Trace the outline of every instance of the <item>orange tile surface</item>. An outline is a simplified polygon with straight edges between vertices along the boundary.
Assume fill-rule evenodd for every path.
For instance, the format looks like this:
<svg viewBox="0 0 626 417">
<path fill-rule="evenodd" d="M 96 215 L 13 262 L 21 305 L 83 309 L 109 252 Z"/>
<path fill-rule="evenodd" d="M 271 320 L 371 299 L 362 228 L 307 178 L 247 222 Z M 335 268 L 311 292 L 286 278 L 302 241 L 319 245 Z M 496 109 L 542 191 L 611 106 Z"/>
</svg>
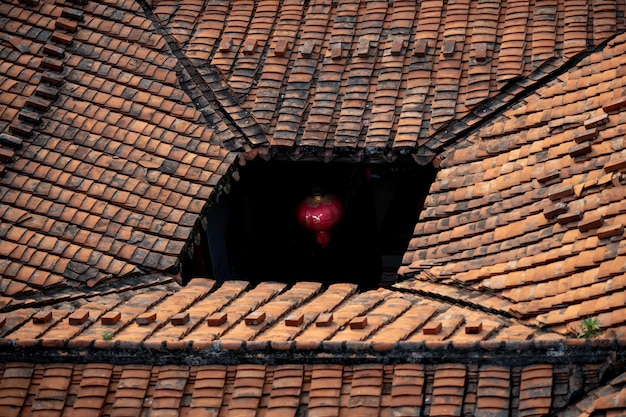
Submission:
<svg viewBox="0 0 626 417">
<path fill-rule="evenodd" d="M 0 395 L 0 412 L 7 417 L 30 415 L 19 411 L 19 406 L 33 415 L 59 416 L 75 413 L 88 416 L 107 415 L 131 416 L 148 415 L 186 416 L 209 415 L 296 415 L 299 409 L 308 408 L 308 415 L 317 416 L 336 412 L 357 413 L 369 416 L 383 416 L 400 413 L 428 416 L 455 415 L 455 408 L 476 411 L 477 415 L 506 415 L 511 405 L 524 402 L 524 392 L 514 388 L 524 384 L 524 376 L 533 370 L 528 367 L 458 365 L 391 365 L 373 364 L 351 365 L 304 365 L 294 364 L 272 365 L 173 365 L 43 364 L 7 363 L 0 367 L 3 389 Z M 581 402 L 567 409 L 558 405 L 558 394 L 552 402 L 547 402 L 545 412 L 571 417 L 573 411 L 583 412 L 624 411 L 620 381 L 615 379 L 608 387 L 592 392 L 592 401 Z M 575 367 L 569 371 L 558 366 L 543 366 L 546 371 L 545 383 L 556 384 L 565 395 L 575 389 L 592 390 L 594 385 L 577 385 L 569 378 L 581 369 Z M 520 410 L 523 415 L 547 415 L 539 410 L 525 413 Z"/>
<path fill-rule="evenodd" d="M 218 99 L 227 107 L 233 105 L 233 96 L 261 127 L 267 144 L 260 144 L 259 152 L 267 157 L 305 155 L 327 160 L 348 154 L 354 159 L 380 158 L 391 159 L 414 152 L 432 156 L 428 150 L 416 147 L 428 145 L 430 134 L 445 129 L 448 122 L 468 115 L 482 103 L 505 90 L 520 91 L 528 81 L 519 83 L 519 78 L 542 72 L 545 65 L 563 65 L 592 45 L 599 45 L 623 26 L 624 5 L 610 2 L 568 1 L 448 2 L 433 0 L 418 2 L 315 1 L 305 4 L 299 2 L 247 1 L 228 6 L 228 2 L 212 2 L 203 9 L 194 1 L 177 0 L 170 2 L 154 2 L 154 9 L 160 23 L 168 27 L 185 54 L 196 65 L 203 68 L 207 61 L 221 73 L 230 90 L 230 95 Z"/>
<path fill-rule="evenodd" d="M 14 0 L 0 4 L 0 31 L 3 35 L 0 83 L 0 138 L 3 175 L 0 182 L 0 306 L 16 304 L 15 296 L 38 293 L 59 286 L 95 285 L 109 278 L 153 271 L 175 270 L 181 252 L 205 203 L 219 192 L 221 181 L 235 157 L 215 143 L 215 129 L 209 128 L 177 77 L 180 67 L 149 20 L 141 15 L 138 3 L 115 2 L 75 4 L 63 1 L 34 2 L 32 7 Z"/>
<path fill-rule="evenodd" d="M 464 139 L 444 147 L 441 168 L 433 185 L 403 261 L 402 274 L 416 279 L 397 286 L 434 295 L 442 289 L 459 300 L 464 292 L 477 300 L 469 303 L 478 305 L 481 293 L 496 310 L 566 335 L 577 336 L 584 318 L 595 317 L 607 336 L 615 334 L 610 330 L 624 325 L 623 305 L 626 294 L 624 260 L 624 228 L 623 139 L 624 119 L 621 104 L 624 85 L 623 69 L 626 37 L 620 35 L 564 73 Z M 585 143 L 585 151 L 581 152 L 577 144 Z"/>
<path fill-rule="evenodd" d="M 152 345 L 184 345 L 192 343 L 200 347 L 212 342 L 229 343 L 256 342 L 261 344 L 284 343 L 288 346 L 319 347 L 321 342 L 346 343 L 360 342 L 373 346 L 388 347 L 398 342 L 450 342 L 474 346 L 488 340 L 501 340 L 511 343 L 540 339 L 546 335 L 563 340 L 562 336 L 552 332 L 541 332 L 521 322 L 494 314 L 487 309 L 479 310 L 474 306 L 464 307 L 395 290 L 382 288 L 358 293 L 354 284 L 333 284 L 324 289 L 319 283 L 300 282 L 291 286 L 281 283 L 264 282 L 254 287 L 239 281 L 227 281 L 219 285 L 209 279 L 197 278 L 184 287 L 172 284 L 143 288 L 121 288 L 95 298 L 81 298 L 63 301 L 42 309 L 19 309 L 14 313 L 0 313 L 0 320 L 6 319 L 6 323 L 0 330 L 0 338 L 9 341 L 22 341 L 26 344 L 39 339 L 49 346 L 84 346 L 108 340 L 136 348 L 143 342 Z M 227 319 L 220 325 L 209 325 L 209 317 L 216 313 L 224 313 Z M 317 318 L 323 314 L 332 314 L 333 320 L 326 326 L 317 326 Z M 43 323 L 34 323 L 33 316 L 50 312 L 50 320 Z M 290 316 L 302 314 L 301 324 L 287 325 L 286 321 Z M 81 324 L 70 323 L 74 316 L 90 313 Z M 253 313 L 263 313 L 264 318 L 253 324 L 250 319 Z M 113 313 L 120 316 L 118 321 L 108 322 L 102 318 Z M 182 313 L 190 319 L 181 324 L 176 318 Z M 441 323 L 441 330 L 435 333 L 426 330 Z"/>
<path fill-rule="evenodd" d="M 626 338 L 625 202 L 624 100 L 625 4 L 606 0 L 469 1 L 255 0 L 228 1 L 168 0 L 7 0 L 0 4 L 0 416 L 300 416 L 435 416 L 526 417 L 552 415 L 617 416 L 626 413 L 623 342 Z M 239 160 L 262 158 L 434 163 L 439 171 L 400 269 L 406 280 L 391 287 L 360 292 L 355 284 L 217 282 L 199 277 L 182 287 L 176 283 L 180 258 L 190 251 L 203 226 L 199 220 L 206 206 L 227 190 Z M 604 339 L 588 341 L 575 338 L 587 317 L 597 318 Z"/>
</svg>

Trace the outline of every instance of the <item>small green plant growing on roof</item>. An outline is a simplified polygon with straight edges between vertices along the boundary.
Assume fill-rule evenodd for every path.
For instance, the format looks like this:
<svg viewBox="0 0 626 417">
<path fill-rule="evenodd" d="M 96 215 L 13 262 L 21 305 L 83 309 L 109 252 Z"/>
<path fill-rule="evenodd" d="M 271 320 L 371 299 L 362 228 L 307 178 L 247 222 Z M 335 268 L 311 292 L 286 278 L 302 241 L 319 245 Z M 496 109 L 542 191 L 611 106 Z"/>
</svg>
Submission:
<svg viewBox="0 0 626 417">
<path fill-rule="evenodd" d="M 112 340 L 114 335 L 110 330 L 103 330 L 101 334 L 103 340 Z"/>
<path fill-rule="evenodd" d="M 583 319 L 581 323 L 581 329 L 578 335 L 579 338 L 586 338 L 584 339 L 594 338 L 600 335 L 602 332 L 598 319 L 594 317 L 588 317 Z"/>
</svg>

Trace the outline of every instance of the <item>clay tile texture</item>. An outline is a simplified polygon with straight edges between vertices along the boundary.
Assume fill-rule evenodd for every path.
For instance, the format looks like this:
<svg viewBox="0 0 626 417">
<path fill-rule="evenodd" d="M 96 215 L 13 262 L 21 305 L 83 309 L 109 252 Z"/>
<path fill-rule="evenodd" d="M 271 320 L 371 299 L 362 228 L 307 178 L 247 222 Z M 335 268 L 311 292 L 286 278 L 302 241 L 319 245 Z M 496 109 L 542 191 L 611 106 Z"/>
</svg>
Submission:
<svg viewBox="0 0 626 417">
<path fill-rule="evenodd" d="M 183 68 L 173 56 L 152 22 L 140 13 L 139 4 L 89 2 L 77 7 L 45 1 L 32 6 L 14 1 L 0 5 L 2 24 L 2 63 L 0 117 L 3 174 L 0 187 L 0 304 L 7 307 L 15 296 L 36 294 L 60 287 L 93 286 L 109 278 L 160 271 L 173 271 L 204 205 L 218 192 L 235 156 L 216 143 L 219 128 L 208 126 L 202 113 L 195 108 L 184 84 Z M 185 176 L 191 170 L 199 174 Z"/>
<path fill-rule="evenodd" d="M 445 130 L 452 121 L 471 114 L 482 115 L 485 100 L 497 97 L 505 99 L 551 69 L 565 64 L 590 47 L 602 44 L 625 24 L 619 17 L 624 5 L 583 1 L 560 2 L 552 1 L 530 2 L 518 1 L 444 2 L 435 0 L 418 2 L 315 1 L 311 2 L 242 2 L 230 7 L 224 2 L 213 2 L 202 8 L 199 3 L 178 0 L 172 3 L 153 2 L 154 13 L 160 24 L 168 27 L 185 56 L 198 67 L 206 80 L 214 80 L 216 70 L 230 89 L 220 88 L 216 98 L 242 121 L 252 119 L 258 123 L 258 138 L 253 141 L 267 157 L 296 155 L 335 160 L 346 154 L 359 159 L 393 159 L 408 154 L 427 158 L 438 145 L 428 138 L 434 133 Z M 232 105 L 234 96 L 239 106 Z"/>
<path fill-rule="evenodd" d="M 626 414 L 626 115 L 626 3 L 600 0 L 471 1 L 259 0 L 4 0 L 0 5 L 0 417 L 91 416 L 270 416 L 463 416 L 494 417 L 577 416 L 614 417 Z M 273 281 L 271 275 L 250 283 L 235 273 L 223 280 L 195 249 L 206 245 L 213 207 L 229 196 L 244 164 L 261 161 L 379 166 L 428 166 L 435 173 L 430 185 L 392 281 L 369 287 L 343 279 L 315 282 L 297 275 L 306 265 L 298 265 L 290 282 Z M 203 274 L 186 276 L 181 265 L 191 260 L 202 265 Z"/>
<path fill-rule="evenodd" d="M 576 336 L 590 317 L 603 329 L 610 329 L 607 334 L 622 334 L 626 321 L 623 299 L 626 294 L 623 251 L 624 203 L 624 182 L 623 173 L 624 145 L 621 133 L 624 123 L 622 112 L 604 104 L 622 97 L 623 79 L 621 75 L 626 38 L 618 35 L 599 51 L 593 53 L 495 119 L 445 151 L 438 177 L 434 183 L 404 259 L 403 274 L 425 283 L 425 287 L 413 281 L 398 285 L 408 288 L 462 287 L 488 294 L 511 303 L 503 310 L 527 323 L 551 329 L 563 335 Z M 587 151 L 572 153 L 582 130 L 589 129 L 589 122 L 596 124 L 593 136 L 584 139 Z"/>
</svg>

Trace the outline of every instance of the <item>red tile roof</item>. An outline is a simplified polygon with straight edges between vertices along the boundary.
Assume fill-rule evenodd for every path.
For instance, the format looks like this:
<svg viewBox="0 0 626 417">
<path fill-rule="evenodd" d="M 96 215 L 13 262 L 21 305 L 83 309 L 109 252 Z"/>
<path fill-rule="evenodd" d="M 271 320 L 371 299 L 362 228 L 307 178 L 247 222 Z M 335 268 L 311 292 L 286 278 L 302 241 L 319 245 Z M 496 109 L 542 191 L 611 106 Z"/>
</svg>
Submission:
<svg viewBox="0 0 626 417">
<path fill-rule="evenodd" d="M 449 146 L 441 157 L 440 169 L 404 259 L 403 273 L 418 279 L 399 286 L 436 294 L 438 287 L 463 287 L 511 302 L 504 310 L 518 317 L 565 334 L 578 334 L 583 318 L 596 317 L 602 329 L 612 329 L 622 335 L 626 320 L 624 305 L 626 291 L 623 253 L 624 241 L 624 195 L 623 176 L 624 164 L 623 71 L 626 36 L 620 35 L 573 67 L 458 143 Z"/>
<path fill-rule="evenodd" d="M 480 416 L 507 416 L 512 408 L 522 416 L 558 415 L 573 416 L 601 413 L 615 415 L 625 410 L 623 379 L 614 380 L 608 389 L 602 388 L 592 393 L 591 401 L 583 401 L 565 410 L 565 405 L 569 397 L 580 391 L 588 391 L 598 386 L 595 379 L 578 380 L 577 375 L 588 373 L 592 369 L 583 367 L 545 364 L 525 366 L 458 364 L 353 364 L 308 364 L 152 365 L 72 364 L 60 363 L 47 365 L 15 362 L 0 365 L 0 413 L 7 417 L 18 417 L 32 412 L 33 416 L 59 416 L 74 412 L 84 416 L 139 416 L 148 413 L 152 416 L 244 415 L 255 416 L 294 416 L 306 410 L 310 417 L 352 413 L 371 416 L 406 415 L 443 416 L 470 414 Z"/>
<path fill-rule="evenodd" d="M 11 0 L 0 5 L 0 32 L 3 36 L 0 84 L 0 141 L 4 155 L 0 190 L 0 307 L 16 303 L 13 297 L 36 293 L 57 286 L 94 285 L 108 278 L 155 271 L 176 270 L 178 256 L 184 248 L 199 215 L 209 199 L 217 195 L 236 155 L 225 150 L 217 143 L 228 130 L 218 119 L 209 129 L 200 111 L 196 110 L 189 94 L 196 94 L 193 86 L 181 86 L 176 73 L 184 70 L 168 50 L 164 38 L 156 34 L 153 24 L 139 12 L 139 4 L 113 1 L 81 4 L 46 1 L 31 6 Z"/>
<path fill-rule="evenodd" d="M 0 327 L 0 337 L 6 341 L 29 344 L 41 340 L 45 345 L 81 346 L 109 340 L 137 347 L 142 343 L 204 346 L 212 342 L 228 343 L 255 342 L 261 344 L 284 343 L 288 346 L 319 347 L 321 342 L 358 342 L 366 346 L 390 347 L 399 342 L 424 343 L 444 345 L 450 342 L 460 345 L 476 346 L 485 341 L 507 344 L 531 340 L 538 341 L 563 340 L 557 333 L 539 331 L 516 320 L 491 313 L 493 309 L 475 304 L 470 308 L 387 288 L 358 293 L 356 284 L 335 284 L 323 289 L 319 283 L 300 282 L 291 286 L 281 283 L 264 282 L 251 289 L 246 281 L 227 281 L 219 285 L 212 280 L 196 278 L 183 288 L 170 281 L 147 287 L 113 287 L 93 298 L 74 297 L 43 307 L 38 302 L 0 316 L 5 325 Z"/>
<path fill-rule="evenodd" d="M 216 99 L 226 107 L 239 100 L 244 112 L 237 110 L 237 119 L 254 120 L 262 126 L 266 145 L 257 137 L 251 145 L 265 157 L 286 156 L 294 158 L 312 156 L 326 160 L 347 154 L 353 159 L 394 158 L 402 154 L 415 153 L 425 162 L 435 155 L 437 147 L 429 138 L 434 132 L 443 131 L 451 121 L 473 114 L 483 116 L 487 110 L 478 106 L 488 98 L 500 96 L 502 104 L 540 78 L 593 46 L 599 45 L 624 28 L 622 3 L 606 2 L 568 1 L 561 4 L 553 1 L 526 2 L 470 1 L 375 2 L 315 0 L 309 3 L 294 1 L 241 1 L 231 6 L 226 2 L 211 2 L 205 6 L 186 0 L 153 3 L 154 13 L 170 31 L 190 61 L 210 78 L 218 71 L 232 91 Z"/>
<path fill-rule="evenodd" d="M 535 416 L 553 414 L 617 415 L 624 413 L 624 382 L 623 189 L 622 92 L 624 40 L 624 5 L 613 2 L 438 1 L 407 2 L 313 1 L 166 2 L 33 0 L 9 0 L 0 5 L 0 245 L 0 415 L 4 416 L 119 415 L 269 415 L 424 415 Z M 389 160 L 410 155 L 421 163 L 435 162 L 440 170 L 404 260 L 403 272 L 410 281 L 361 293 L 354 284 L 262 283 L 252 288 L 245 282 L 196 279 L 183 288 L 174 282 L 179 255 L 192 247 L 204 208 L 226 188 L 241 152 L 245 157 Z M 573 339 L 585 317 L 597 318 L 605 340 Z M 608 384 L 605 376 L 622 374 Z"/>
</svg>

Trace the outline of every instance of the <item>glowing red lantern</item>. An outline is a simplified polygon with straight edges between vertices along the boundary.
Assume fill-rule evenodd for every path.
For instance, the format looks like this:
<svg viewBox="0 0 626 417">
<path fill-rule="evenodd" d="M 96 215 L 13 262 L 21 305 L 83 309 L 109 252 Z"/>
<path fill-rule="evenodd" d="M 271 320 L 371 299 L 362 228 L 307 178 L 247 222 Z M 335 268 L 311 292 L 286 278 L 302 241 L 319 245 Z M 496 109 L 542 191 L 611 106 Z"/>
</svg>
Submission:
<svg viewBox="0 0 626 417">
<path fill-rule="evenodd" d="M 314 232 L 316 241 L 325 249 L 330 241 L 330 236 L 329 231 L 339 223 L 343 214 L 343 207 L 341 203 L 335 196 L 328 194 L 317 193 L 306 198 L 298 207 L 297 214 L 299 223 L 304 227 Z"/>
</svg>

